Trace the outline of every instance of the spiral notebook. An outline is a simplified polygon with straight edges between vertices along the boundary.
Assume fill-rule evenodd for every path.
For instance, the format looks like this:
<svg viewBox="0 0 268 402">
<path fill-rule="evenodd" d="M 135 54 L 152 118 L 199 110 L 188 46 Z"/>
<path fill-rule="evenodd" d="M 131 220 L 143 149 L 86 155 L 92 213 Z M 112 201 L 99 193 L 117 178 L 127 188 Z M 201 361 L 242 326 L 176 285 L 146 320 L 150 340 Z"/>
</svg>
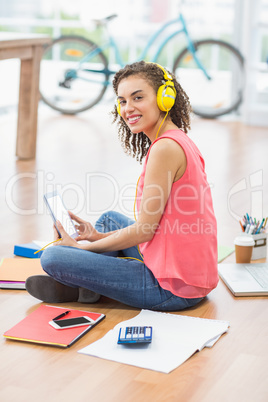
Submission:
<svg viewBox="0 0 268 402">
<path fill-rule="evenodd" d="M 202 350 L 205 346 L 211 348 L 223 333 L 228 332 L 229 322 L 227 321 L 200 318 L 146 310 L 142 310 L 136 317 L 118 324 L 102 338 L 79 351 L 81 353 L 122 363 L 165 373 L 169 373 L 197 352 Z M 145 344 L 123 345 L 117 343 L 118 339 L 120 328 L 129 326 L 151 326 L 153 329 L 152 334 L 152 342 Z"/>
</svg>

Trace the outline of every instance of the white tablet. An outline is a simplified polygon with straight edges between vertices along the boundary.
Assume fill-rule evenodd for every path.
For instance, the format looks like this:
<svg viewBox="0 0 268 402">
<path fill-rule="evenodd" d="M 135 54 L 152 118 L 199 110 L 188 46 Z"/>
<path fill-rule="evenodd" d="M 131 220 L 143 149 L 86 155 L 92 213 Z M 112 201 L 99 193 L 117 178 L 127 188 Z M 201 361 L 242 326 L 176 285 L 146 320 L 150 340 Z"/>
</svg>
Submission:
<svg viewBox="0 0 268 402">
<path fill-rule="evenodd" d="M 59 220 L 61 223 L 66 232 L 73 238 L 75 238 L 79 236 L 78 232 L 77 232 L 73 222 L 71 219 L 69 214 L 67 210 L 64 205 L 63 201 L 59 193 L 55 191 L 55 192 L 48 193 L 44 195 L 44 199 L 50 213 L 52 217 L 59 235 L 60 236 L 61 236 L 60 232 L 56 225 L 56 221 Z"/>
</svg>

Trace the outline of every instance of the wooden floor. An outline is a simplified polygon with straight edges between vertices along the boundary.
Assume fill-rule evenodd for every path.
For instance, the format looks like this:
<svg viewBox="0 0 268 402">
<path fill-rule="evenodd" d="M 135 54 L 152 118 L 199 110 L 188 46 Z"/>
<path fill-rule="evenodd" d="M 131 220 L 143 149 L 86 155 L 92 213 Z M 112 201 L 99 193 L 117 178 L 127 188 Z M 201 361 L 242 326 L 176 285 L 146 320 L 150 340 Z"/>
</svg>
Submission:
<svg viewBox="0 0 268 402">
<path fill-rule="evenodd" d="M 267 373 L 268 369 L 267 345 L 268 341 L 268 307 L 267 298 L 234 298 L 220 280 L 218 287 L 198 307 L 179 313 L 185 315 L 230 321 L 230 329 L 213 347 L 196 354 L 170 374 L 164 374 L 83 355 L 76 353 L 83 347 L 99 339 L 119 322 L 136 316 L 139 311 L 103 297 L 96 305 L 84 305 L 76 303 L 65 303 L 64 307 L 81 308 L 106 314 L 106 319 L 69 349 L 65 350 L 5 340 L 1 334 L 37 308 L 41 304 L 25 291 L 0 290 L 0 379 L 0 400 L 4 402 L 15 401 L 167 401 L 268 401 Z M 76 117 L 65 117 L 42 106 L 39 109 L 39 128 L 36 161 L 17 161 L 15 157 L 16 115 L 11 114 L 0 117 L 0 169 L 1 197 L 0 202 L 1 232 L 0 257 L 9 257 L 13 255 L 14 244 L 29 242 L 36 239 L 48 241 L 52 239 L 51 221 L 43 205 L 42 194 L 56 187 L 62 191 L 67 207 L 79 215 L 93 222 L 103 210 L 115 209 L 132 216 L 133 195 L 136 181 L 141 168 L 137 162 L 124 155 L 117 140 L 116 127 L 111 125 L 111 118 L 108 113 L 110 106 L 108 102 Z M 218 222 L 218 244 L 231 245 L 240 228 L 235 218 L 249 210 L 262 209 L 262 214 L 268 215 L 268 128 L 247 127 L 233 120 L 210 121 L 194 118 L 190 135 L 198 145 L 206 160 L 208 179 L 212 187 L 215 211 Z"/>
</svg>

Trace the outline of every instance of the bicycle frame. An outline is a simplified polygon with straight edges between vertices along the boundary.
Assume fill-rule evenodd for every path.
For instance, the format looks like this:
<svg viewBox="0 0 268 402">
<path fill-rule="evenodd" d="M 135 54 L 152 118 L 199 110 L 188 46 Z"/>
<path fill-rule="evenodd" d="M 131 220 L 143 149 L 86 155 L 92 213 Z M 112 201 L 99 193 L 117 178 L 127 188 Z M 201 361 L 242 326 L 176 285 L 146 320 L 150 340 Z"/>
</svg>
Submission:
<svg viewBox="0 0 268 402">
<path fill-rule="evenodd" d="M 185 34 L 187 39 L 188 45 L 191 48 L 193 48 L 193 44 L 190 38 L 186 25 L 185 21 L 182 15 L 180 13 L 179 17 L 166 23 L 149 39 L 149 41 L 141 55 L 140 60 L 144 59 L 146 56 L 149 50 L 158 37 L 159 36 L 165 31 L 167 27 L 171 25 L 176 24 L 179 22 L 182 24 L 182 28 L 179 30 L 177 30 L 161 42 L 159 47 L 157 51 L 152 60 L 154 63 L 157 60 L 162 50 L 169 40 L 173 38 L 175 36 L 179 34 L 184 33 Z"/>
<path fill-rule="evenodd" d="M 141 54 L 138 60 L 142 60 L 146 58 L 150 48 L 157 39 L 166 29 L 168 27 L 174 24 L 181 23 L 182 27 L 181 29 L 175 31 L 161 42 L 154 56 L 151 61 L 156 62 L 161 52 L 168 42 L 170 40 L 177 35 L 184 33 L 187 41 L 187 46 L 193 57 L 199 69 L 201 69 L 207 78 L 210 79 L 210 77 L 207 73 L 204 67 L 198 58 L 197 53 L 195 49 L 194 43 L 190 37 L 183 15 L 180 13 L 178 18 L 170 21 L 165 24 L 157 31 L 153 35 L 149 40 L 147 44 Z M 125 64 L 122 59 L 118 46 L 112 35 L 109 34 L 109 40 L 104 45 L 97 47 L 83 58 L 79 63 L 77 70 L 81 69 L 82 64 L 91 60 L 95 56 L 109 48 L 113 48 L 115 56 L 116 63 L 122 68 Z M 86 71 L 97 73 L 105 74 L 109 76 L 113 75 L 117 72 L 113 70 L 109 69 L 98 70 L 90 69 L 83 69 Z M 109 80 L 102 83 L 105 85 L 109 85 L 110 81 Z M 71 78 L 77 78 L 72 76 Z"/>
<path fill-rule="evenodd" d="M 201 62 L 200 61 L 197 56 L 194 44 L 189 34 L 186 23 L 182 14 L 180 13 L 178 18 L 170 21 L 163 25 L 152 37 L 149 41 L 141 56 L 141 60 L 144 59 L 147 53 L 154 42 L 161 33 L 169 26 L 175 24 L 179 22 L 181 23 L 182 27 L 181 29 L 176 31 L 169 36 L 164 40 L 163 40 L 158 49 L 152 61 L 156 62 L 162 50 L 168 42 L 172 38 L 179 34 L 184 33 L 188 44 L 187 46 L 189 50 L 192 54 L 197 65 L 204 73 L 209 80 L 210 78 Z"/>
</svg>

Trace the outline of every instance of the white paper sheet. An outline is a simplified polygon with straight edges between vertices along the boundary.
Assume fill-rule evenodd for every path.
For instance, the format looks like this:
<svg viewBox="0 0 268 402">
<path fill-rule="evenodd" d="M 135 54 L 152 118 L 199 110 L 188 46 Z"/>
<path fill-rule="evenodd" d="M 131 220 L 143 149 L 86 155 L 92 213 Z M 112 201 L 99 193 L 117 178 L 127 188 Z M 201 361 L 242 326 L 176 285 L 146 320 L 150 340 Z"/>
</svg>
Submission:
<svg viewBox="0 0 268 402">
<path fill-rule="evenodd" d="M 216 320 L 198 318 L 179 315 L 142 310 L 137 316 L 130 320 L 118 324 L 101 339 L 86 347 L 78 352 L 114 361 L 157 371 L 168 373 L 176 368 L 197 351 L 202 350 L 204 346 L 212 347 L 222 334 L 228 330 L 229 322 Z M 147 326 L 153 326 L 153 332 L 152 343 L 148 344 L 117 345 L 118 336 L 120 327 L 131 326 Z"/>
</svg>

